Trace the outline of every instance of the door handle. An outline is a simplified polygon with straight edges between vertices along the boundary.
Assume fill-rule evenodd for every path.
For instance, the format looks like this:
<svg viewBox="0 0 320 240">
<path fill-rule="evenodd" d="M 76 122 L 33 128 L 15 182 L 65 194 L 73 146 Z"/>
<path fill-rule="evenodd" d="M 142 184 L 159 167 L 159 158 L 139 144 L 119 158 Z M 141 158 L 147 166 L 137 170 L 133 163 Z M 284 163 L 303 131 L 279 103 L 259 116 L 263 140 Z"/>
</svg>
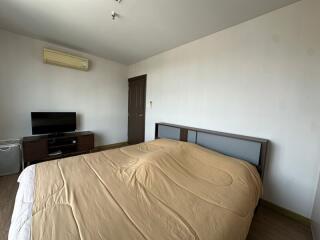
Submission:
<svg viewBox="0 0 320 240">
<path fill-rule="evenodd" d="M 142 114 L 138 114 L 139 117 L 143 117 L 145 115 Z"/>
</svg>

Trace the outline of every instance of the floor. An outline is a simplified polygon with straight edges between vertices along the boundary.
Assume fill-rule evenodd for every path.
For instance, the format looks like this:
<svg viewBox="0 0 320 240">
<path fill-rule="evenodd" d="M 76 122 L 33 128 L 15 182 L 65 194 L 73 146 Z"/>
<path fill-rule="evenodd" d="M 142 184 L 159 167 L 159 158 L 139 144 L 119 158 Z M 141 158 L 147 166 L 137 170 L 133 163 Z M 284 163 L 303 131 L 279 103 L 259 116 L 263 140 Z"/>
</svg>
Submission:
<svg viewBox="0 0 320 240">
<path fill-rule="evenodd" d="M 310 227 L 307 226 L 280 214 L 271 209 L 266 206 L 260 206 L 257 210 L 251 226 L 251 228 L 247 240 L 312 240 L 311 232 Z M 8 229 L 9 229 L 11 216 L 14 204 L 15 195 L 18 187 L 17 180 L 17 176 L 12 176 L 0 177 L 0 240 L 4 240 L 7 239 Z"/>
<path fill-rule="evenodd" d="M 312 240 L 312 235 L 310 226 L 308 226 L 290 218 L 281 214 L 267 206 L 259 206 L 255 214 L 250 230 L 247 240 Z"/>
<path fill-rule="evenodd" d="M 18 187 L 17 180 L 18 176 L 16 175 L 12 175 L 14 176 L 10 176 L 0 177 L 0 240 L 4 240 L 7 239 L 8 232 L 10 224 L 12 211 L 14 206 L 15 197 Z"/>
</svg>

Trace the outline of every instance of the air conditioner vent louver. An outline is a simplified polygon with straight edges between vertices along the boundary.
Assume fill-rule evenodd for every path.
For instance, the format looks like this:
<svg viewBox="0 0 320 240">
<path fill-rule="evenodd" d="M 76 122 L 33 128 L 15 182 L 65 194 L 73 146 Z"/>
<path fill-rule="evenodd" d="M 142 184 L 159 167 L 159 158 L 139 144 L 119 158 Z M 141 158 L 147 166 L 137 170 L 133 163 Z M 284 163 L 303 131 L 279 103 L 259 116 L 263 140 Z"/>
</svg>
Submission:
<svg viewBox="0 0 320 240">
<path fill-rule="evenodd" d="M 87 71 L 89 70 L 89 60 L 87 59 L 76 56 L 58 51 L 45 48 L 43 50 L 43 57 L 44 63 L 56 65 L 66 67 L 80 70 Z"/>
</svg>

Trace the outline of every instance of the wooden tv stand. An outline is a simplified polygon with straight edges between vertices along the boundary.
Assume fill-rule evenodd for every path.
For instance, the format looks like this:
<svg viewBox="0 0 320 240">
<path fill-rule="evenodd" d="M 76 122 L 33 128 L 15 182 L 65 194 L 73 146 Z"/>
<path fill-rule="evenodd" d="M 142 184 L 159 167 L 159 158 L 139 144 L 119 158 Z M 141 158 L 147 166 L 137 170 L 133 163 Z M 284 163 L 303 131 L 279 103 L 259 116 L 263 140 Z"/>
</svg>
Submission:
<svg viewBox="0 0 320 240">
<path fill-rule="evenodd" d="M 76 132 L 72 133 L 66 133 L 59 135 L 55 136 L 45 135 L 24 137 L 22 141 L 23 149 L 23 156 L 25 165 L 29 165 L 34 163 L 51 160 L 88 153 L 92 151 L 94 147 L 94 134 L 91 132 Z"/>
</svg>

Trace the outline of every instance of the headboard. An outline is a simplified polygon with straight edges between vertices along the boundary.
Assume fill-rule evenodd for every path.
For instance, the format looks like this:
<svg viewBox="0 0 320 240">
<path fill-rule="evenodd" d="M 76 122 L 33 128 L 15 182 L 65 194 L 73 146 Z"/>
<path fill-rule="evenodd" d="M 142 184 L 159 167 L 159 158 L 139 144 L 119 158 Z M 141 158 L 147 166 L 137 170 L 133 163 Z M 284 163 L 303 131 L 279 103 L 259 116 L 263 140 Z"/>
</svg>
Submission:
<svg viewBox="0 0 320 240">
<path fill-rule="evenodd" d="M 189 127 L 165 123 L 156 123 L 155 132 L 155 139 L 165 138 L 188 142 L 198 144 L 209 149 L 211 149 L 226 155 L 247 161 L 256 166 L 257 169 L 261 176 L 261 179 L 263 179 L 265 165 L 266 165 L 269 142 L 268 140 L 259 138 L 245 136 L 227 133 L 208 130 Z"/>
</svg>

